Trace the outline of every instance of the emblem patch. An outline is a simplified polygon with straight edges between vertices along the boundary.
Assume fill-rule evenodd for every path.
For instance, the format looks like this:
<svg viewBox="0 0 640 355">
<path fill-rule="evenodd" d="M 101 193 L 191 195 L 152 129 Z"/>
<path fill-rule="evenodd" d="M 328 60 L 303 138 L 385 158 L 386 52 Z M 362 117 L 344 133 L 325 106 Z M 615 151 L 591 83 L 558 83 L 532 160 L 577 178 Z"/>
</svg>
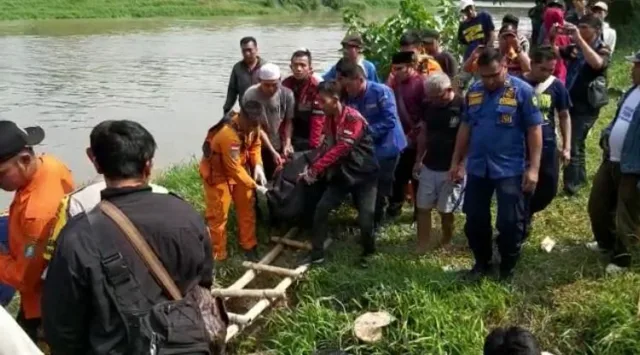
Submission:
<svg viewBox="0 0 640 355">
<path fill-rule="evenodd" d="M 27 244 L 25 247 L 24 253 L 24 257 L 27 259 L 31 259 L 34 258 L 35 255 L 36 245 L 32 243 L 33 244 Z"/>
<path fill-rule="evenodd" d="M 534 107 L 538 107 L 539 105 L 538 99 L 537 96 L 533 96 L 532 99 L 532 104 Z"/>
<path fill-rule="evenodd" d="M 235 144 L 231 146 L 230 151 L 230 155 L 233 160 L 238 160 L 240 156 L 240 146 L 239 144 Z"/>
<path fill-rule="evenodd" d="M 515 90 L 513 87 L 510 87 L 506 88 L 504 93 L 502 97 L 505 98 L 515 99 Z"/>
<path fill-rule="evenodd" d="M 512 116 L 508 114 L 502 114 L 500 117 L 500 124 L 511 124 L 512 122 Z"/>
<path fill-rule="evenodd" d="M 455 117 L 451 117 L 449 124 L 450 129 L 451 128 L 453 128 L 457 127 L 460 121 L 460 120 L 458 116 L 453 116 Z"/>
</svg>

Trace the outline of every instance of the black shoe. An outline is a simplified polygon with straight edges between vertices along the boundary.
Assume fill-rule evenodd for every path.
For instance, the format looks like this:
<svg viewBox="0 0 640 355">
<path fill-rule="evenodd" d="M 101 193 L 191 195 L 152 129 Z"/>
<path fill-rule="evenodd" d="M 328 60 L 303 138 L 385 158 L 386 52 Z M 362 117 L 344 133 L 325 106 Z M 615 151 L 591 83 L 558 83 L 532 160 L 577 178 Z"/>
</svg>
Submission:
<svg viewBox="0 0 640 355">
<path fill-rule="evenodd" d="M 260 259 L 257 251 L 257 247 L 255 247 L 253 248 L 245 251 L 244 256 L 245 254 L 245 259 L 248 261 L 257 263 Z"/>
<path fill-rule="evenodd" d="M 298 260 L 298 266 L 314 265 L 318 265 L 323 264 L 325 260 L 324 255 L 320 254 L 315 254 L 312 252 L 305 255 Z"/>
<path fill-rule="evenodd" d="M 490 274 L 491 269 L 490 265 L 484 265 L 476 263 L 472 269 L 468 270 L 462 272 L 462 278 L 466 281 L 471 283 L 475 283 L 486 277 Z"/>
</svg>

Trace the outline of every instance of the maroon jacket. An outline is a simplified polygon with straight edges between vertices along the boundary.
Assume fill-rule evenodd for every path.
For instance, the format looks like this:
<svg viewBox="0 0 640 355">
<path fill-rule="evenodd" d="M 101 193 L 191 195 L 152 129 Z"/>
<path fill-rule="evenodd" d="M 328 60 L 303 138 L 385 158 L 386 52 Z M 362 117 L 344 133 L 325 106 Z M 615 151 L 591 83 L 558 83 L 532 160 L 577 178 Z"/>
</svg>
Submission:
<svg viewBox="0 0 640 355">
<path fill-rule="evenodd" d="M 297 144 L 308 145 L 308 149 L 314 149 L 320 146 L 325 118 L 323 111 L 318 100 L 318 82 L 316 78 L 311 75 L 306 81 L 300 81 L 290 76 L 283 81 L 282 85 L 292 90 L 295 98 L 295 109 L 294 118 L 292 122 L 293 128 L 292 141 L 295 148 Z"/>
</svg>

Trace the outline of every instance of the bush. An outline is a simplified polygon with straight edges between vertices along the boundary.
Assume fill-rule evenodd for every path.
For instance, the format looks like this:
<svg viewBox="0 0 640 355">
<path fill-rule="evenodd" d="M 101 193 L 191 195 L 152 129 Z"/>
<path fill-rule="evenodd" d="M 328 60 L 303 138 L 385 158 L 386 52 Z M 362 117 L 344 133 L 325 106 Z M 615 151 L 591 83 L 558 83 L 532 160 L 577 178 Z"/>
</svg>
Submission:
<svg viewBox="0 0 640 355">
<path fill-rule="evenodd" d="M 453 0 L 438 0 L 437 10 L 426 7 L 424 3 L 418 0 L 400 0 L 399 9 L 397 13 L 379 22 L 365 22 L 361 12 L 356 9 L 350 8 L 346 9 L 343 16 L 343 20 L 349 32 L 356 32 L 361 34 L 365 43 L 364 55 L 369 60 L 375 63 L 381 77 L 385 77 L 389 73 L 391 56 L 399 50 L 399 38 L 406 31 L 411 29 L 420 30 L 429 28 L 438 30 L 441 34 L 442 43 L 451 51 L 455 53 L 459 53 L 459 46 L 457 42 L 457 34 L 459 13 L 457 5 Z"/>
</svg>

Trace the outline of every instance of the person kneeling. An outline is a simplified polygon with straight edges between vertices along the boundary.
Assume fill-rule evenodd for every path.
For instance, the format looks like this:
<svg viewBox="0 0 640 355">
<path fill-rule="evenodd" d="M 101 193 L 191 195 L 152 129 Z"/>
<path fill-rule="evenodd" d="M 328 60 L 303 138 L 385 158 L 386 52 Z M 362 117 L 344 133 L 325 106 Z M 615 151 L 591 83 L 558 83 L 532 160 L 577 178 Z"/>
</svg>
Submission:
<svg viewBox="0 0 640 355">
<path fill-rule="evenodd" d="M 367 128 L 367 122 L 357 110 L 343 105 L 340 101 L 342 89 L 337 81 L 332 80 L 319 83 L 319 98 L 326 116 L 325 127 L 325 140 L 316 159 L 300 176 L 310 186 L 310 190 L 318 197 L 318 203 L 307 203 L 314 208 L 312 227 L 312 251 L 301 260 L 301 266 L 313 263 L 318 264 L 324 262 L 324 243 L 327 238 L 329 213 L 340 205 L 349 193 L 353 196 L 361 232 L 361 242 L 363 249 L 361 264 L 365 267 L 367 258 L 375 252 L 375 242 L 373 233 L 375 205 L 377 190 L 377 181 L 375 177 L 379 169 L 371 136 Z M 309 200 L 314 200 L 311 193 L 305 197 Z"/>
<path fill-rule="evenodd" d="M 246 101 L 239 114 L 235 114 L 231 117 L 226 117 L 210 129 L 202 148 L 203 152 L 203 157 L 200 163 L 200 174 L 204 184 L 206 209 L 205 213 L 212 240 L 215 260 L 221 261 L 227 259 L 227 251 L 226 226 L 230 204 L 233 199 L 237 215 L 240 245 L 245 252 L 246 258 L 251 261 L 257 261 L 256 218 L 254 207 L 254 189 L 263 195 L 268 190 L 265 186 L 267 182 L 262 163 L 260 132 L 259 124 L 264 115 L 264 108 L 258 101 Z M 246 166 L 248 162 L 253 171 L 253 178 L 247 171 Z"/>
</svg>

